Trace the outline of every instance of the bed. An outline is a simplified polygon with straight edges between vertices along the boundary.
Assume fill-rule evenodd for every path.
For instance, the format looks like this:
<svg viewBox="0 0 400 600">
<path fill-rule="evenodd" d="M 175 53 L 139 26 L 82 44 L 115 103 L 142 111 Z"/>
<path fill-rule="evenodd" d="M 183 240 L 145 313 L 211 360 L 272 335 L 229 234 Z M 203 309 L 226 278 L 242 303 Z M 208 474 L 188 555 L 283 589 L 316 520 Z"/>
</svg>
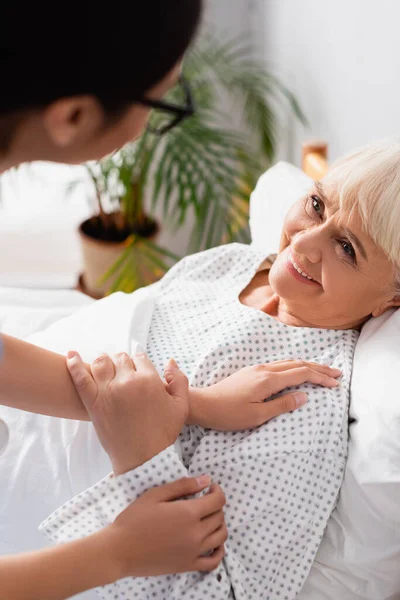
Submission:
<svg viewBox="0 0 400 600">
<path fill-rule="evenodd" d="M 400 446 L 400 406 L 397 400 L 396 381 L 400 363 L 399 347 L 400 327 L 400 313 L 394 311 L 368 323 L 364 329 L 356 350 L 352 388 L 349 458 L 339 501 L 331 517 L 311 572 L 299 600 L 383 600 L 395 600 L 400 598 Z M 322 142 L 309 142 L 303 146 L 302 171 L 292 165 L 280 163 L 261 177 L 251 199 L 250 222 L 253 242 L 269 254 L 277 250 L 279 240 L 276 233 L 288 206 L 309 186 L 312 179 L 321 179 L 328 169 L 326 144 Z M 0 288 L 0 330 L 21 338 L 42 330 L 59 320 L 91 305 L 93 300 L 75 291 L 47 291 Z M 25 547 L 23 532 L 19 537 L 20 543 L 13 543 L 7 524 L 6 512 L 0 498 L 0 551 L 6 553 L 46 545 L 38 532 Z M 89 423 L 76 426 L 75 435 L 88 437 L 87 452 L 97 452 L 98 446 Z M 76 492 L 75 482 L 59 483 L 56 468 L 53 473 L 61 504 L 65 498 Z M 15 433 L 3 418 L 3 425 L 0 429 L 0 468 L 2 459 L 2 448 L 9 443 L 9 435 Z M 34 508 L 27 512 L 26 518 L 34 518 L 37 524 L 48 515 L 46 507 Z M 101 476 L 107 465 L 107 457 L 101 454 L 91 477 Z M 19 496 L 17 500 L 21 511 L 28 500 L 23 490 L 18 490 Z M 39 472 L 33 468 L 26 473 L 31 485 L 35 485 L 35 475 Z M 93 591 L 79 596 L 82 600 L 97 597 Z M 28 448 L 33 448 L 37 440 L 33 430 Z M 29 413 L 22 415 L 25 427 L 30 418 Z M 28 442 L 20 437 L 17 442 L 24 444 Z M 69 452 L 67 460 L 74 460 L 73 455 Z M 273 197 L 275 209 L 268 200 Z"/>
</svg>

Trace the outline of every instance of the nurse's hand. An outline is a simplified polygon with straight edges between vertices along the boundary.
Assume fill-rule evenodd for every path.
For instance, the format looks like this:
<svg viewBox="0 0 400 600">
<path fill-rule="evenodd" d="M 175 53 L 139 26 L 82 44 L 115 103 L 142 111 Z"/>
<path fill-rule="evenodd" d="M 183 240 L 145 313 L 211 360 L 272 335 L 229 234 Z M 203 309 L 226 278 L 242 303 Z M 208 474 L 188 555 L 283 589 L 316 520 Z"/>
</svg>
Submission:
<svg viewBox="0 0 400 600">
<path fill-rule="evenodd" d="M 216 568 L 224 556 L 224 543 L 227 538 L 227 530 L 224 519 L 223 507 L 225 503 L 225 497 L 220 487 L 215 484 L 211 485 L 207 494 L 200 498 L 181 499 L 198 493 L 210 484 L 210 478 L 204 475 L 201 479 L 185 478 L 152 489 L 144 493 L 109 526 L 112 536 L 106 535 L 106 551 L 111 560 L 116 558 L 118 570 L 113 574 L 112 580 L 133 576 L 147 576 L 194 571 L 210 571 Z"/>
<path fill-rule="evenodd" d="M 70 352 L 67 359 L 68 368 L 77 391 L 93 423 L 103 447 L 109 455 L 116 474 L 121 474 L 142 464 L 175 442 L 188 416 L 189 407 L 187 378 L 180 372 L 175 373 L 173 380 L 165 384 L 146 354 L 137 354 L 131 359 L 125 352 L 111 357 L 105 354 L 96 359 L 90 367 L 86 367 L 78 353 Z"/>
<path fill-rule="evenodd" d="M 190 388 L 190 410 L 187 423 L 223 431 L 233 431 L 257 427 L 277 416 L 298 409 L 308 401 L 305 392 L 290 392 L 267 402 L 265 400 L 281 392 L 287 388 L 300 385 L 306 382 L 331 388 L 339 385 L 337 380 L 341 372 L 326 365 L 302 361 L 286 360 L 246 367 L 218 383 L 206 388 Z"/>
</svg>

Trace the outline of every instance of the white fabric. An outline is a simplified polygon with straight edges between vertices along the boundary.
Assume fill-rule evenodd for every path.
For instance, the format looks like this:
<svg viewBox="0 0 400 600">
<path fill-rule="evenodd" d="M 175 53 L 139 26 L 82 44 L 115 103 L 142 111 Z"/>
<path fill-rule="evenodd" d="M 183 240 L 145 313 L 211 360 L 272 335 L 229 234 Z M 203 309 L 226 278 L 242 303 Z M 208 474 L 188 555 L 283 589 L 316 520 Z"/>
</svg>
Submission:
<svg viewBox="0 0 400 600">
<path fill-rule="evenodd" d="M 0 419 L 0 455 L 2 451 L 4 451 L 7 446 L 9 438 L 9 431 L 8 426 L 4 421 Z"/>
<path fill-rule="evenodd" d="M 87 296 L 78 292 L 70 290 L 57 291 L 53 290 L 37 290 L 0 287 L 0 331 L 18 338 L 25 338 L 35 332 L 43 330 L 55 322 L 71 314 L 81 308 L 91 305 L 94 301 Z"/>
<path fill-rule="evenodd" d="M 400 311 L 387 313 L 378 319 L 372 319 L 364 327 L 356 347 L 351 392 L 350 414 L 355 421 L 350 427 L 349 455 L 338 505 L 331 517 L 309 576 L 297 600 L 398 600 L 400 596 L 400 406 L 399 400 L 400 344 Z M 277 251 L 285 213 L 292 203 L 302 196 L 312 182 L 301 170 L 286 163 L 279 163 L 261 177 L 251 199 L 251 232 L 254 245 L 269 253 Z"/>
<path fill-rule="evenodd" d="M 302 170 L 284 161 L 278 163 L 272 168 L 266 171 L 259 179 L 250 201 L 250 225 L 252 244 L 258 249 L 264 251 L 266 255 L 278 252 L 283 221 L 289 209 L 312 185 L 312 181 Z"/>
<path fill-rule="evenodd" d="M 129 501 L 128 494 L 117 490 L 119 485 L 130 492 L 130 496 L 154 485 L 156 475 L 163 477 L 168 463 L 175 471 L 175 478 L 207 472 L 223 487 L 227 498 L 225 514 L 230 534 L 223 562 L 215 572 L 208 574 L 193 573 L 176 576 L 129 580 L 98 590 L 102 598 L 167 600 L 189 598 L 200 600 L 234 598 L 240 600 L 294 599 L 308 574 L 330 514 L 335 504 L 343 475 L 347 450 L 347 413 L 352 357 L 357 336 L 355 331 L 335 331 L 293 327 L 283 324 L 262 312 L 242 305 L 237 296 L 253 277 L 265 255 L 247 246 L 233 244 L 187 258 L 170 271 L 161 283 L 151 323 L 147 350 L 160 372 L 171 354 L 188 375 L 192 385 L 203 387 L 222 379 L 246 365 L 288 358 L 305 358 L 338 366 L 343 372 L 339 388 L 331 389 L 308 385 L 300 386 L 308 392 L 309 404 L 300 410 L 284 415 L 257 429 L 237 432 L 219 432 L 196 427 L 185 427 L 180 437 L 182 460 L 162 453 L 118 482 L 108 479 L 71 501 L 46 522 L 44 529 L 52 539 L 63 541 L 87 534 L 109 522 Z M 81 518 L 82 510 L 90 512 L 90 519 Z"/>
<path fill-rule="evenodd" d="M 8 440 L 0 455 L 1 486 L 0 491 L 0 555 L 40 548 L 47 545 L 44 537 L 37 529 L 40 522 L 52 511 L 75 495 L 105 476 L 111 471 L 110 461 L 100 444 L 91 423 L 52 418 L 0 406 L 0 418 L 7 426 Z M 50 292 L 41 296 L 39 292 L 15 293 L 7 289 L 0 292 L 0 323 L 7 332 L 21 336 L 36 330 L 27 340 L 39 345 L 64 354 L 70 349 L 78 349 L 86 361 L 94 360 L 102 351 L 111 353 L 123 351 L 135 352 L 138 343 L 145 347 L 153 306 L 154 285 L 130 295 L 119 293 L 96 303 L 85 297 L 75 293 Z M 47 325 L 52 317 L 73 313 L 42 331 L 37 331 L 41 325 Z M 97 597 L 93 591 L 77 596 L 86 600 Z M 25 306 L 23 298 L 30 303 L 30 310 Z M 20 304 L 12 309 L 13 302 Z M 82 304 L 82 310 L 76 310 Z"/>
<path fill-rule="evenodd" d="M 350 416 L 355 420 L 350 427 L 349 455 L 338 505 L 330 520 L 308 581 L 300 597 L 305 600 L 366 600 L 398 600 L 400 595 L 400 409 L 398 388 L 399 384 L 400 358 L 399 348 L 400 334 L 400 311 L 386 313 L 381 318 L 372 320 L 364 327 L 356 348 L 351 393 L 351 405 Z"/>
</svg>

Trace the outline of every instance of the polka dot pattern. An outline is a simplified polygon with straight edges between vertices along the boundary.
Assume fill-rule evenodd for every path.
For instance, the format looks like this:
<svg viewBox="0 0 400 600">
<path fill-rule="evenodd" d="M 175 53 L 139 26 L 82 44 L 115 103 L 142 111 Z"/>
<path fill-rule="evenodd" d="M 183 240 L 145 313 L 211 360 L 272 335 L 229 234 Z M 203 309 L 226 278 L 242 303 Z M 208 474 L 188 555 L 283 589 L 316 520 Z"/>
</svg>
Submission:
<svg viewBox="0 0 400 600">
<path fill-rule="evenodd" d="M 135 471 L 116 478 L 122 485 L 117 489 L 112 478 L 104 480 L 57 511 L 43 527 L 55 542 L 90 533 L 111 521 L 118 512 L 143 491 L 164 480 L 176 479 L 184 474 L 195 475 L 208 473 L 223 487 L 227 500 L 225 513 L 229 532 L 225 558 L 217 570 L 208 574 L 193 573 L 150 578 L 128 579 L 99 590 L 101 598 L 170 600 L 179 599 L 293 600 L 299 592 L 311 567 L 330 514 L 336 503 L 344 470 L 347 450 L 347 415 L 351 366 L 357 334 L 353 331 L 338 331 L 291 327 L 279 322 L 262 312 L 242 305 L 237 297 L 250 281 L 265 257 L 251 247 L 233 244 L 186 258 L 170 271 L 162 281 L 150 329 L 147 351 L 161 374 L 167 358 L 173 356 L 189 377 L 191 385 L 199 387 L 209 386 L 248 365 L 290 358 L 326 363 L 342 369 L 341 386 L 331 390 L 306 384 L 298 387 L 308 393 L 309 403 L 299 410 L 282 416 L 256 429 L 236 432 L 218 432 L 194 426 L 185 427 L 179 439 L 181 460 L 172 447 Z"/>
</svg>

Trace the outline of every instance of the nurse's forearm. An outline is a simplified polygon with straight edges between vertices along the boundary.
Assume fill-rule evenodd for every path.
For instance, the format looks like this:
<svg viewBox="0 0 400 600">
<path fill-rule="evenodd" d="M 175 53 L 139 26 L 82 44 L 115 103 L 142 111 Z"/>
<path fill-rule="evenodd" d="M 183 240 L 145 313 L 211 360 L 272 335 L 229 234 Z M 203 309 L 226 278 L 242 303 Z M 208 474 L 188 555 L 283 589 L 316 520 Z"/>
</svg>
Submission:
<svg viewBox="0 0 400 600">
<path fill-rule="evenodd" d="M 119 554 L 111 544 L 110 530 L 105 529 L 97 533 L 77 541 L 39 551 L 0 558 L 0 598 L 12 600 L 64 600 L 89 589 L 111 583 L 122 576 L 122 570 L 113 556 Z"/>
<path fill-rule="evenodd" d="M 2 334 L 1 341 L 3 346 L 2 355 L 0 359 L 0 404 L 32 412 L 71 419 L 88 420 L 88 415 L 77 393 L 68 371 L 65 357 L 12 337 Z"/>
</svg>

